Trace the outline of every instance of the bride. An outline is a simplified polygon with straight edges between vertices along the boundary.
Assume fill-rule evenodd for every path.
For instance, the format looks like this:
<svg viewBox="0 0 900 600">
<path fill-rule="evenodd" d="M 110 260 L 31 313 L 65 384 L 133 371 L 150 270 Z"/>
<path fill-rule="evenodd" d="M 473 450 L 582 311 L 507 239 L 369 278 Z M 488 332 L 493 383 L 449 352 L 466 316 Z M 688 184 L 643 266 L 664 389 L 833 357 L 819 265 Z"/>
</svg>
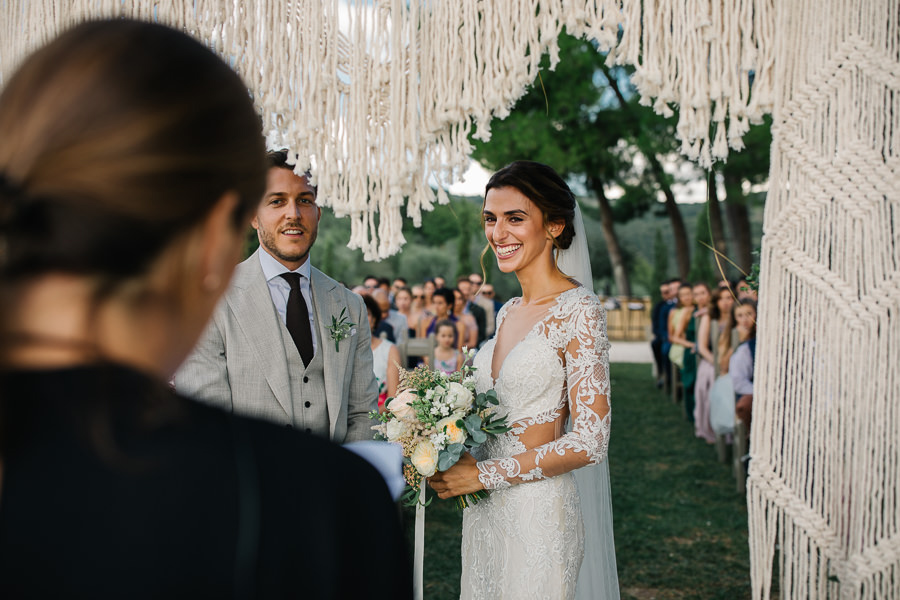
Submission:
<svg viewBox="0 0 900 600">
<path fill-rule="evenodd" d="M 607 461 L 610 421 L 608 349 L 605 312 L 592 290 L 586 239 L 574 195 L 554 170 L 537 162 L 517 161 L 496 172 L 487 183 L 483 212 L 485 236 L 502 272 L 515 272 L 522 289 L 522 296 L 508 301 L 497 314 L 497 333 L 475 357 L 477 391 L 495 388 L 512 430 L 483 444 L 477 458 L 467 454 L 452 468 L 432 477 L 429 482 L 442 499 L 485 489 L 491 491 L 488 498 L 465 510 L 463 521 L 461 599 L 538 598 L 587 598 L 605 600 L 619 598 L 612 530 Z"/>
</svg>

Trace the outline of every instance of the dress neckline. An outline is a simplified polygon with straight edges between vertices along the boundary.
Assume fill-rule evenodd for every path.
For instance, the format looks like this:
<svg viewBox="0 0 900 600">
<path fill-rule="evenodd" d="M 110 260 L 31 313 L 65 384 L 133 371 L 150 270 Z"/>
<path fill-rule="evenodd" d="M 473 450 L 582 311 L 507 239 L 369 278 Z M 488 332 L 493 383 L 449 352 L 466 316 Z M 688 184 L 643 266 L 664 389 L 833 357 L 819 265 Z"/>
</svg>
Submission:
<svg viewBox="0 0 900 600">
<path fill-rule="evenodd" d="M 558 294 L 553 302 L 549 304 L 543 314 L 532 326 L 509 350 L 503 358 L 499 365 L 496 377 L 494 375 L 494 352 L 496 349 L 496 343 L 503 325 L 506 320 L 506 316 L 510 308 L 521 303 L 521 297 L 516 297 L 511 300 L 504 313 L 503 319 L 497 326 L 497 330 L 494 337 L 494 345 L 491 352 L 490 374 L 492 387 L 496 388 L 502 374 L 503 369 L 507 360 L 517 347 L 527 340 L 537 329 L 541 325 L 550 317 L 553 311 L 561 302 L 563 297 L 576 290 L 584 289 L 582 285 L 577 285 Z"/>
</svg>

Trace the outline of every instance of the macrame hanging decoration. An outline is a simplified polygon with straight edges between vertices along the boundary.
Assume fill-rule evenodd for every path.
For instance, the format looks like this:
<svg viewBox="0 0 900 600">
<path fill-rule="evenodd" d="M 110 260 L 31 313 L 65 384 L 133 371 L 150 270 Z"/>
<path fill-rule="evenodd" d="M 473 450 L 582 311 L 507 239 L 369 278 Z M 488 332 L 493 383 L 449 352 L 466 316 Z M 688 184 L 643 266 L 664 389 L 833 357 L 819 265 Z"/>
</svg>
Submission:
<svg viewBox="0 0 900 600">
<path fill-rule="evenodd" d="M 207 0 L 156 2 L 146 0 L 0 0 L 0 78 L 9 75 L 22 57 L 66 27 L 89 17 L 117 15 L 155 20 L 187 30 L 228 59 L 250 85 L 272 147 L 287 147 L 297 159 L 297 172 L 312 169 L 321 203 L 351 222 L 350 248 L 361 248 L 367 260 L 386 258 L 402 249 L 402 211 L 418 227 L 422 211 L 449 201 L 443 187 L 461 178 L 471 152 L 469 136 L 489 141 L 491 119 L 503 118 L 536 77 L 542 55 L 549 51 L 552 69 L 558 60 L 557 38 L 562 29 L 593 40 L 616 61 L 636 66 L 634 80 L 644 100 L 665 114 L 680 105 L 678 131 L 686 154 L 706 166 L 727 155 L 729 145 L 738 149 L 749 122 L 771 109 L 771 60 L 766 54 L 773 28 L 770 0 L 457 0 L 453 2 L 430 0 Z"/>
<path fill-rule="evenodd" d="M 755 401 L 748 492 L 753 598 L 767 600 L 776 571 L 782 598 L 900 599 L 900 336 L 896 322 L 900 301 L 900 6 L 897 0 L 533 0 L 199 0 L 176 2 L 129 0 L 0 0 L 0 86 L 26 54 L 66 27 L 89 17 L 120 15 L 163 22 L 189 31 L 225 57 L 250 85 L 273 147 L 289 147 L 300 171 L 312 168 L 321 202 L 351 220 L 351 247 L 362 249 L 366 260 L 388 257 L 403 247 L 402 214 L 418 225 L 423 211 L 448 200 L 442 186 L 460 178 L 470 153 L 469 136 L 488 141 L 492 118 L 503 118 L 536 76 L 541 55 L 549 51 L 552 66 L 558 61 L 556 41 L 561 29 L 590 39 L 616 63 L 632 65 L 641 100 L 664 114 L 676 108 L 683 153 L 705 166 L 741 147 L 741 136 L 764 112 L 774 112 L 772 167 L 765 219 Z"/>
<path fill-rule="evenodd" d="M 782 34 L 776 38 L 776 85 L 771 174 L 765 209 L 759 328 L 748 490 L 753 599 L 769 599 L 772 579 L 779 580 L 780 598 L 900 599 L 900 300 L 900 1 L 794 0 L 779 3 L 777 23 Z"/>
</svg>

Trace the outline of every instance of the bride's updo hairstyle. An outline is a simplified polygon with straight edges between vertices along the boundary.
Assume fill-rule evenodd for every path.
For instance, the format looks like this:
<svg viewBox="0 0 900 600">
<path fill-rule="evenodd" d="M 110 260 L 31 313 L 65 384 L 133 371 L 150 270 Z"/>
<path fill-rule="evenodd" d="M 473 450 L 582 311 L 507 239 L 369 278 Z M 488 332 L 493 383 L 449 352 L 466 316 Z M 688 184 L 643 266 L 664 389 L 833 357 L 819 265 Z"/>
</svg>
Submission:
<svg viewBox="0 0 900 600">
<path fill-rule="evenodd" d="M 575 197 L 566 183 L 551 167 L 538 162 L 522 160 L 510 163 L 493 174 L 485 187 L 485 199 L 488 191 L 495 188 L 514 187 L 538 207 L 543 216 L 544 227 L 548 229 L 551 223 L 563 223 L 564 227 L 561 233 L 554 238 L 554 247 L 558 249 L 569 249 L 575 234 L 574 221 L 576 202 Z"/>
<path fill-rule="evenodd" d="M 7 283 L 53 271 L 96 277 L 98 294 L 109 293 L 125 281 L 141 275 L 179 235 L 201 222 L 225 192 L 234 191 L 240 200 L 233 216 L 235 227 L 243 227 L 263 193 L 267 168 L 261 126 L 245 84 L 226 64 L 196 40 L 168 27 L 137 21 L 115 20 L 91 22 L 76 26 L 27 58 L 0 94 L 0 278 Z"/>
</svg>

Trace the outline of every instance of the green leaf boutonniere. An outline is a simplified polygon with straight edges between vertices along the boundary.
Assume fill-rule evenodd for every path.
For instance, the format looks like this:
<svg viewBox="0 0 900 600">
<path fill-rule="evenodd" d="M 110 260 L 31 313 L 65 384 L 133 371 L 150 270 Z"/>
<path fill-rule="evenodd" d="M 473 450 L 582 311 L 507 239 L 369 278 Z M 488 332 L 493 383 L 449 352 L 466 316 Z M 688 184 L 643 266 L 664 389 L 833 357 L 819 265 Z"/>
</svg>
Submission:
<svg viewBox="0 0 900 600">
<path fill-rule="evenodd" d="M 339 342 L 344 339 L 350 337 L 352 329 L 356 324 L 348 321 L 346 314 L 346 308 L 343 308 L 340 314 L 339 318 L 332 316 L 332 322 L 330 326 L 328 326 L 331 336 L 335 343 L 335 348 L 336 352 L 339 351 Z"/>
</svg>

